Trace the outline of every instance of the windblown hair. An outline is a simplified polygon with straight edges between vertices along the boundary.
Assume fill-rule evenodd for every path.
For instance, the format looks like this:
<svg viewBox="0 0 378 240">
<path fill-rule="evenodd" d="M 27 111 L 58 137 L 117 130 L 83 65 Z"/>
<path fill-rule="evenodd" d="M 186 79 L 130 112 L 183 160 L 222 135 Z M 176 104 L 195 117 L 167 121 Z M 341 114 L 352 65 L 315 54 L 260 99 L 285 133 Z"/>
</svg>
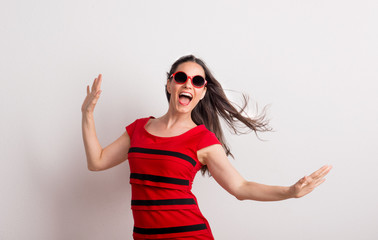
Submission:
<svg viewBox="0 0 378 240">
<path fill-rule="evenodd" d="M 180 58 L 172 65 L 170 70 L 167 74 L 167 79 L 172 80 L 171 76 L 176 70 L 180 64 L 187 62 L 194 62 L 200 65 L 204 70 L 207 83 L 207 91 L 204 98 L 201 100 L 193 110 L 191 114 L 192 120 L 197 124 L 204 124 L 208 130 L 214 133 L 222 145 L 228 157 L 229 156 L 233 156 L 223 134 L 219 117 L 221 117 L 226 123 L 230 130 L 235 134 L 244 134 L 253 130 L 257 136 L 257 132 L 261 132 L 270 131 L 271 129 L 268 125 L 269 121 L 266 119 L 265 108 L 262 113 L 255 118 L 252 118 L 247 115 L 245 111 L 248 104 L 248 97 L 243 93 L 243 105 L 240 107 L 235 104 L 231 103 L 229 99 L 227 98 L 221 85 L 214 77 L 204 61 L 192 55 L 188 55 Z M 205 164 L 201 169 L 201 173 L 204 175 L 208 170 Z M 170 95 L 165 87 L 166 94 L 168 101 L 170 101 Z M 246 128 L 248 130 L 242 130 Z"/>
</svg>

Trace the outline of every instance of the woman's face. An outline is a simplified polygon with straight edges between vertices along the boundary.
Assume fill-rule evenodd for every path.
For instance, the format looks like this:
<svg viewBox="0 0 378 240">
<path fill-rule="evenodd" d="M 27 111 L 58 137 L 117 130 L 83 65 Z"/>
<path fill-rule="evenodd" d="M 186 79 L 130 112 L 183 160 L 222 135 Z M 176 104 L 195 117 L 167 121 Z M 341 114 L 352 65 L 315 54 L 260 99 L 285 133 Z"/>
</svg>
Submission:
<svg viewBox="0 0 378 240">
<path fill-rule="evenodd" d="M 205 96 L 206 90 L 206 86 L 199 88 L 193 86 L 191 80 L 189 79 L 183 84 L 177 84 L 173 78 L 167 80 L 167 91 L 171 94 L 170 101 L 170 108 L 180 113 L 191 113 L 191 112 L 202 98 Z M 202 76 L 205 80 L 205 73 L 202 67 L 198 64 L 194 62 L 184 62 L 178 66 L 175 72 L 182 71 L 188 76 L 192 77 L 198 75 Z"/>
</svg>

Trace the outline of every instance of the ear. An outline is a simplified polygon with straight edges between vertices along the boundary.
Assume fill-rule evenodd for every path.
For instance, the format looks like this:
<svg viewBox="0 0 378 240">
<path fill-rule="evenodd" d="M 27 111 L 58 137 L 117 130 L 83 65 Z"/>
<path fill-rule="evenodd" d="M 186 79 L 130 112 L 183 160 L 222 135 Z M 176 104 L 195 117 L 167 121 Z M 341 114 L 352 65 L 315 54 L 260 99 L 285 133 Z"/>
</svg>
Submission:
<svg viewBox="0 0 378 240">
<path fill-rule="evenodd" d="M 170 79 L 167 79 L 167 83 L 166 88 L 169 94 L 171 94 L 171 83 Z"/>
</svg>

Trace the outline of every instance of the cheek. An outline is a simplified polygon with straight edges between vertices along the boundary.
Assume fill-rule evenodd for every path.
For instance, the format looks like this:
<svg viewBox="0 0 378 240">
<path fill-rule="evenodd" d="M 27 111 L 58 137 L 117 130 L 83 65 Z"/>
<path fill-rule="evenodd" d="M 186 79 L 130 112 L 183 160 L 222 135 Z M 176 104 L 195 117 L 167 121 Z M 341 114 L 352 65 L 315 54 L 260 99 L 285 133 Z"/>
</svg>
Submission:
<svg viewBox="0 0 378 240">
<path fill-rule="evenodd" d="M 178 93 L 180 88 L 180 85 L 173 83 L 175 82 L 171 82 L 167 84 L 167 90 L 170 95 L 171 93 L 171 96 L 174 95 Z"/>
<path fill-rule="evenodd" d="M 203 99 L 205 97 L 206 93 L 206 89 L 205 89 L 201 91 L 200 95 L 200 99 Z"/>
<path fill-rule="evenodd" d="M 203 96 L 204 97 L 206 92 L 202 90 L 197 90 L 196 95 L 196 101 L 199 102 L 202 98 L 203 100 Z"/>
</svg>

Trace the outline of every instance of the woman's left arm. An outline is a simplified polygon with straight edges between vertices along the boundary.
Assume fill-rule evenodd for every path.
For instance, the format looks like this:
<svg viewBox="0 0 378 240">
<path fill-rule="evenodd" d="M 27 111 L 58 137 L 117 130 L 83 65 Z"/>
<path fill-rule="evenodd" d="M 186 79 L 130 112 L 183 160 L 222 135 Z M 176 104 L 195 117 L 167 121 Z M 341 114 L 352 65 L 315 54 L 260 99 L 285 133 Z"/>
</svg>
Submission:
<svg viewBox="0 0 378 240">
<path fill-rule="evenodd" d="M 198 151 L 198 158 L 202 163 L 206 164 L 210 173 L 218 183 L 227 191 L 238 199 L 243 200 L 272 201 L 276 201 L 291 198 L 299 198 L 311 192 L 318 186 L 325 181 L 324 177 L 331 170 L 332 166 L 325 165 L 310 175 L 302 178 L 296 183 L 293 185 L 288 187 L 280 186 L 272 186 L 249 181 L 246 181 L 232 165 L 228 159 L 221 145 L 217 144 L 202 149 Z"/>
</svg>

